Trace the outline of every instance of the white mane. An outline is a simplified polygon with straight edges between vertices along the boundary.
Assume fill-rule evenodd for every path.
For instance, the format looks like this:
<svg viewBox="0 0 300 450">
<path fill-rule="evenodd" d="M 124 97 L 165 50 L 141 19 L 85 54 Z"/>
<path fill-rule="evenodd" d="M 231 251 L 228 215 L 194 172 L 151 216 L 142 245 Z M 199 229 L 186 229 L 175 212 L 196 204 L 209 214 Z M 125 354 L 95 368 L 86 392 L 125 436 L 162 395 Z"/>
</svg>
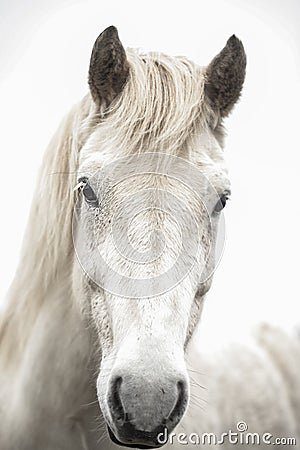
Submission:
<svg viewBox="0 0 300 450">
<path fill-rule="evenodd" d="M 84 119 L 88 114 L 90 106 L 90 100 L 86 97 L 68 113 L 53 137 L 44 156 L 31 208 L 27 227 L 24 238 L 20 261 L 14 280 L 8 294 L 6 309 L 0 320 L 0 342 L 2 347 L 1 358 L 6 355 L 8 359 L 17 354 L 25 344 L 28 335 L 41 305 L 45 298 L 45 293 L 51 282 L 58 277 L 61 269 L 72 258 L 72 250 L 71 222 L 74 203 L 74 194 L 73 189 L 76 178 L 77 161 L 80 144 L 78 130 Z M 10 332 L 12 328 L 19 330 L 17 334 Z M 14 353 L 10 352 L 13 347 Z"/>
</svg>

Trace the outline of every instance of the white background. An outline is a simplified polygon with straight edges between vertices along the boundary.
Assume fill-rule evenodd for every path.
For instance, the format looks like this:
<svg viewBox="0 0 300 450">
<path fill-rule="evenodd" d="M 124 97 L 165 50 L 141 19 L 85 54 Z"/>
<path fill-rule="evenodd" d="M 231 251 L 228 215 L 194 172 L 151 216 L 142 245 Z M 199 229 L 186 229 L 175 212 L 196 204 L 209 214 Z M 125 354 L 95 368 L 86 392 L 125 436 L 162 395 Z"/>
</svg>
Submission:
<svg viewBox="0 0 300 450">
<path fill-rule="evenodd" d="M 299 185 L 300 161 L 299 157 L 300 51 L 300 4 L 298 0 L 255 0 L 141 1 L 66 1 L 10 0 L 0 5 L 0 68 L 1 178 L 1 218 L 0 299 L 4 298 L 15 271 L 37 173 L 45 147 L 65 112 L 86 93 L 89 58 L 94 40 L 103 29 L 112 24 L 118 27 L 120 36 L 125 46 L 185 55 L 201 65 L 206 65 L 222 48 L 233 33 L 242 39 L 248 56 L 247 76 L 242 99 L 226 123 L 228 131 L 226 154 L 232 182 L 232 200 L 226 208 L 227 238 L 225 253 L 216 274 L 213 287 L 208 295 L 202 325 L 202 347 L 211 348 L 232 337 L 241 339 L 250 325 L 265 320 L 290 328 L 300 322 L 299 269 L 299 234 L 300 226 Z"/>
</svg>

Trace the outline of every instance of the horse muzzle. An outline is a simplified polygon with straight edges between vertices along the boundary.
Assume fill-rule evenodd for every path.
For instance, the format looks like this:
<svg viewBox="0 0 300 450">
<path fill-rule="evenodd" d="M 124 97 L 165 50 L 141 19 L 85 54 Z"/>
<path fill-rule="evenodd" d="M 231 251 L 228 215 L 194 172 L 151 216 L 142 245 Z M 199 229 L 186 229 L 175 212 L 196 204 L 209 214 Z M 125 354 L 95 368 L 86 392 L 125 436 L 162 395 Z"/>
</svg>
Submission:
<svg viewBox="0 0 300 450">
<path fill-rule="evenodd" d="M 108 427 L 110 436 L 113 441 L 119 445 L 136 448 L 156 448 L 161 447 L 165 442 L 160 441 L 159 436 L 167 436 L 175 427 L 181 419 L 186 409 L 188 401 L 188 385 L 186 380 L 182 378 L 165 379 L 164 381 L 160 378 L 150 380 L 145 377 L 138 377 L 129 374 L 125 375 L 115 375 L 110 378 L 107 401 L 109 410 L 110 420 Z"/>
</svg>

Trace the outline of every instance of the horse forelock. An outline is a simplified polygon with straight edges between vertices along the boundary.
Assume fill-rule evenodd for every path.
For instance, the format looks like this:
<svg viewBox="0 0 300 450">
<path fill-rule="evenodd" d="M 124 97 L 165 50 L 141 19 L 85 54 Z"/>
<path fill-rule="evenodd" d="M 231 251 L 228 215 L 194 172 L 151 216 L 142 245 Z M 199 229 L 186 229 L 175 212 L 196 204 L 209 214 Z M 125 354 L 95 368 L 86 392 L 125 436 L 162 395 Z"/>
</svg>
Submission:
<svg viewBox="0 0 300 450">
<path fill-rule="evenodd" d="M 173 57 L 160 53 L 152 53 L 143 54 L 136 50 L 129 49 L 127 53 L 130 70 L 128 79 L 121 94 L 115 99 L 110 108 L 99 114 L 99 120 L 94 129 L 95 135 L 84 149 L 81 155 L 82 160 L 96 151 L 106 152 L 114 152 L 115 156 L 147 152 L 164 152 L 172 154 L 180 154 L 184 152 L 185 144 L 189 138 L 200 133 L 217 119 L 204 98 L 205 76 L 205 69 L 198 66 L 185 57 Z"/>
</svg>

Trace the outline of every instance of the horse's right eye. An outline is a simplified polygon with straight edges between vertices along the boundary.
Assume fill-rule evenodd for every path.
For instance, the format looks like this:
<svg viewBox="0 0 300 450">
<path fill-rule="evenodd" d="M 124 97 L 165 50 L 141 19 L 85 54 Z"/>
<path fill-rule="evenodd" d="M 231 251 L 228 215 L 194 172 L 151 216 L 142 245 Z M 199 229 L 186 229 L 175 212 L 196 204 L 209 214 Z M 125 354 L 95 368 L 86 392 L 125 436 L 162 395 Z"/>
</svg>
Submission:
<svg viewBox="0 0 300 450">
<path fill-rule="evenodd" d="M 217 215 L 223 210 L 226 205 L 226 203 L 229 198 L 229 192 L 226 191 L 223 195 L 220 196 L 214 208 L 213 212 L 216 216 Z"/>
<path fill-rule="evenodd" d="M 82 190 L 84 196 L 87 203 L 95 207 L 99 206 L 98 205 L 98 199 L 95 193 L 87 181 L 85 184 Z"/>
</svg>

